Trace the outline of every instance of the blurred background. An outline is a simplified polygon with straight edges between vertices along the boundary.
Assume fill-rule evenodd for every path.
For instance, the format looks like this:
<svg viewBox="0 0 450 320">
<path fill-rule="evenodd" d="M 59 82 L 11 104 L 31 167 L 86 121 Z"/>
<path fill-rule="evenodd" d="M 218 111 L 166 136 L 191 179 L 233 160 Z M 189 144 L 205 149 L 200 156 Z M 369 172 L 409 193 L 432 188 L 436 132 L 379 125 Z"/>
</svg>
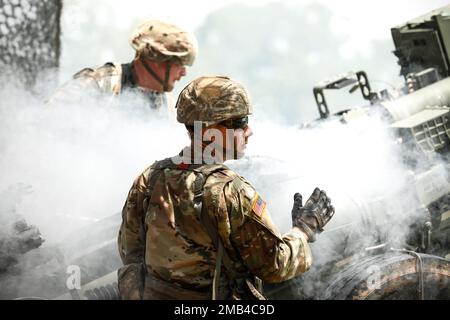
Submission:
<svg viewBox="0 0 450 320">
<path fill-rule="evenodd" d="M 396 57 L 391 53 L 394 49 L 390 29 L 437 8 L 449 4 L 444 0 L 406 0 L 388 1 L 329 0 L 243 1 L 224 0 L 212 1 L 99 0 L 94 2 L 82 0 L 64 0 L 63 4 L 61 34 L 62 47 L 59 77 L 60 82 L 67 81 L 72 74 L 87 66 L 96 66 L 109 61 L 125 63 L 132 60 L 134 54 L 128 40 L 135 27 L 146 18 L 159 18 L 171 21 L 191 31 L 197 36 L 199 44 L 199 56 L 193 67 L 188 70 L 188 74 L 174 90 L 175 97 L 188 82 L 201 75 L 210 74 L 227 74 L 245 84 L 250 90 L 257 114 L 264 114 L 283 123 L 294 124 L 319 117 L 312 93 L 312 87 L 325 78 L 351 70 L 365 70 L 375 91 L 401 84 Z M 363 100 L 358 92 L 351 97 L 347 94 L 330 94 L 330 104 L 348 103 L 361 104 Z"/>
</svg>

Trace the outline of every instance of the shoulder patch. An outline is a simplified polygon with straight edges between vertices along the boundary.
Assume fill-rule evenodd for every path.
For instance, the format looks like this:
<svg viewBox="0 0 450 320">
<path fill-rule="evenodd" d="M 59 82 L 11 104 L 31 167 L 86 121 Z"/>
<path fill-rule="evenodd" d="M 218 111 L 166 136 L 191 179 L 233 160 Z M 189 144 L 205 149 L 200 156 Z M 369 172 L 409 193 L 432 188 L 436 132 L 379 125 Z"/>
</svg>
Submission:
<svg viewBox="0 0 450 320">
<path fill-rule="evenodd" d="M 253 202 L 252 209 L 252 210 L 255 214 L 256 215 L 261 218 L 262 215 L 266 207 L 266 202 L 260 197 L 259 193 L 256 193 L 256 196 Z"/>
</svg>

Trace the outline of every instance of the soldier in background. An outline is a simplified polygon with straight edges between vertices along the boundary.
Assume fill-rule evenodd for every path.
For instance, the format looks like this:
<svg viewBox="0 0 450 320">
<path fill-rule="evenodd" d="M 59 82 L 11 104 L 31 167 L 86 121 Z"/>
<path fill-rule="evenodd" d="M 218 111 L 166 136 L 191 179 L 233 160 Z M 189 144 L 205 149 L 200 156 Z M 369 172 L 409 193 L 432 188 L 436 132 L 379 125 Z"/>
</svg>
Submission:
<svg viewBox="0 0 450 320">
<path fill-rule="evenodd" d="M 55 93 L 48 101 L 52 104 L 61 103 L 68 100 L 70 101 L 82 92 L 89 92 L 110 95 L 118 95 L 127 90 L 133 90 L 146 97 L 150 108 L 157 109 L 164 107 L 170 107 L 170 102 L 166 93 L 171 92 L 176 82 L 186 75 L 186 66 L 192 66 L 195 60 L 197 52 L 197 42 L 194 36 L 174 25 L 157 20 L 148 20 L 141 24 L 133 34 L 130 40 L 132 46 L 136 52 L 135 58 L 131 63 L 121 64 L 109 62 L 96 69 L 86 68 L 73 75 L 73 80 L 66 84 Z"/>
<path fill-rule="evenodd" d="M 315 236 L 332 217 L 334 209 L 324 191 L 316 189 L 304 207 L 300 194 L 295 194 L 292 214 L 293 228 L 282 236 L 272 222 L 266 203 L 252 185 L 241 176 L 225 166 L 223 161 L 241 158 L 252 131 L 247 122 L 252 109 L 246 90 L 242 85 L 226 77 L 202 77 L 192 82 L 181 92 L 177 102 L 177 119 L 186 126 L 192 142 L 191 146 L 184 149 L 180 155 L 156 162 L 135 180 L 122 211 L 123 219 L 118 238 L 119 251 L 124 265 L 118 272 L 119 290 L 123 299 L 264 299 L 261 282 L 275 283 L 285 281 L 307 271 L 311 267 L 312 257 L 308 242 L 313 241 Z M 208 149 L 212 140 L 215 147 L 211 153 Z"/>
</svg>

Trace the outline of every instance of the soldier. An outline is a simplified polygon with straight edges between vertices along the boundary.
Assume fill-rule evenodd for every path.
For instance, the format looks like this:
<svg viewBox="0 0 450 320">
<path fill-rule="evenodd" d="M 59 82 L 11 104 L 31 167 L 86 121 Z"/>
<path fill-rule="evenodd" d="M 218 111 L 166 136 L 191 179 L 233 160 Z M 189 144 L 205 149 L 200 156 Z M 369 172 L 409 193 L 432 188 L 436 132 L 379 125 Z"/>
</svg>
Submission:
<svg viewBox="0 0 450 320">
<path fill-rule="evenodd" d="M 130 63 L 124 64 L 112 63 L 110 62 L 96 69 L 86 68 L 73 75 L 73 80 L 65 85 L 52 96 L 49 102 L 53 104 L 73 99 L 76 93 L 90 91 L 110 95 L 119 95 L 126 89 L 137 90 L 140 94 L 144 95 L 151 108 L 156 109 L 163 107 L 168 107 L 168 103 L 166 93 L 173 91 L 174 83 L 186 75 L 186 66 L 192 66 L 195 60 L 197 52 L 197 43 L 194 36 L 174 25 L 156 20 L 148 20 L 141 24 L 133 34 L 130 40 L 132 46 L 136 52 L 134 60 Z"/>
<path fill-rule="evenodd" d="M 313 262 L 308 241 L 313 241 L 315 234 L 321 232 L 334 213 L 334 209 L 324 191 L 316 189 L 303 207 L 300 194 L 295 194 L 292 212 L 293 228 L 282 236 L 272 222 L 266 203 L 252 185 L 241 176 L 225 166 L 223 161 L 242 157 L 249 137 L 253 134 L 247 122 L 252 109 L 246 90 L 241 85 L 228 77 L 200 77 L 187 86 L 180 94 L 176 105 L 178 121 L 185 125 L 191 138 L 191 146 L 184 149 L 181 155 L 156 162 L 135 180 L 122 211 L 123 219 L 118 238 L 119 251 L 124 265 L 118 272 L 119 290 L 123 299 L 263 299 L 261 281 L 274 283 L 288 280 L 308 270 Z M 212 140 L 215 148 L 209 147 Z"/>
</svg>

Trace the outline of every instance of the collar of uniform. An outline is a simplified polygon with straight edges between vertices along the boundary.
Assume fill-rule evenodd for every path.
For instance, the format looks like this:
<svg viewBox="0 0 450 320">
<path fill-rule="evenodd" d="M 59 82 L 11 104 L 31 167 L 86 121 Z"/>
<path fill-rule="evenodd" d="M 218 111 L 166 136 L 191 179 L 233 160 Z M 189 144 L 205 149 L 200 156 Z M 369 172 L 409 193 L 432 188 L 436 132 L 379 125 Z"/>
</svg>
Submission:
<svg viewBox="0 0 450 320">
<path fill-rule="evenodd" d="M 122 64 L 122 87 L 125 88 L 135 88 L 139 89 L 139 91 L 145 94 L 154 98 L 163 96 L 164 94 L 157 91 L 141 87 L 138 85 L 134 71 L 134 64 L 132 63 L 128 63 L 126 64 Z"/>
<path fill-rule="evenodd" d="M 134 63 L 129 63 L 127 64 L 122 64 L 122 88 L 127 89 L 136 90 L 139 94 L 143 96 L 145 100 L 149 102 L 151 109 L 158 109 L 163 108 L 167 106 L 167 98 L 165 93 L 161 93 L 157 91 L 144 88 L 138 86 L 134 72 Z"/>
<path fill-rule="evenodd" d="M 125 88 L 134 88 L 138 85 L 137 84 L 134 74 L 134 67 L 133 63 L 128 63 L 126 64 L 122 64 L 122 87 Z"/>
</svg>

